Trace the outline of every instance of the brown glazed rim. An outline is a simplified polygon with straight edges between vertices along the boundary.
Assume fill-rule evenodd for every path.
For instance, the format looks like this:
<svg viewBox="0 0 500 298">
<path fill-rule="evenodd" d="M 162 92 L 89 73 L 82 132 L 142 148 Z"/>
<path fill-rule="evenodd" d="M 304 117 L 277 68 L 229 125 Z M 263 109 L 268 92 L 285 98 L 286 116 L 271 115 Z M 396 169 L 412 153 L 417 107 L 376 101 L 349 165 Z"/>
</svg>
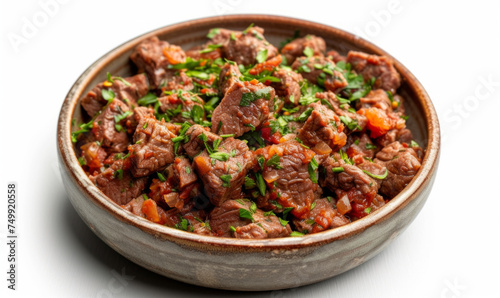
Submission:
<svg viewBox="0 0 500 298">
<path fill-rule="evenodd" d="M 436 163 L 439 155 L 440 133 L 438 119 L 432 103 L 427 93 L 415 77 L 399 62 L 383 50 L 362 38 L 333 27 L 309 21 L 281 16 L 249 14 L 251 15 L 231 15 L 198 19 L 175 24 L 157 29 L 128 41 L 107 53 L 88 68 L 78 79 L 68 93 L 62 106 L 59 118 L 57 135 L 58 139 L 58 148 L 64 165 L 79 188 L 93 203 L 106 210 L 117 219 L 123 222 L 134 226 L 158 238 L 201 249 L 212 250 L 218 247 L 236 251 L 283 249 L 290 249 L 321 245 L 356 235 L 375 224 L 389 219 L 395 213 L 406 206 L 410 202 L 418 197 L 429 182 L 436 168 Z M 205 26 L 217 27 L 224 23 L 241 22 L 245 20 L 249 23 L 270 22 L 279 25 L 305 27 L 324 32 L 357 45 L 369 52 L 380 55 L 385 55 L 392 58 L 397 69 L 410 89 L 414 91 L 417 99 L 423 108 L 428 132 L 427 147 L 420 170 L 409 185 L 405 189 L 382 208 L 363 218 L 343 226 L 334 229 L 300 237 L 291 237 L 260 240 L 225 238 L 195 234 L 156 224 L 133 214 L 125 210 L 105 196 L 90 180 L 80 166 L 74 151 L 70 136 L 71 132 L 71 123 L 73 115 L 83 91 L 93 77 L 108 63 L 134 47 L 142 40 L 151 36 L 172 33 L 182 28 Z"/>
</svg>

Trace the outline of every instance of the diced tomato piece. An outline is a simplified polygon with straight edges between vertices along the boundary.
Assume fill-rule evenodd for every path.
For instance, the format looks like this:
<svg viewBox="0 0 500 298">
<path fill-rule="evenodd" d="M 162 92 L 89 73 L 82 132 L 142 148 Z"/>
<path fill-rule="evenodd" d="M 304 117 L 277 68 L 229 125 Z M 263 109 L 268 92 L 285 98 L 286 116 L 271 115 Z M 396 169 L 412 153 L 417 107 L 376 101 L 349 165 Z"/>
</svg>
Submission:
<svg viewBox="0 0 500 298">
<path fill-rule="evenodd" d="M 280 139 L 281 139 L 281 134 L 277 131 L 273 134 L 271 134 L 271 128 L 269 127 L 263 127 L 261 130 L 261 135 L 264 140 L 270 143 L 274 144 L 278 144 Z"/>
<path fill-rule="evenodd" d="M 392 127 L 392 123 L 390 119 L 384 111 L 380 109 L 376 108 L 371 108 L 367 109 L 361 109 L 356 113 L 365 115 L 367 118 L 368 124 L 367 122 L 367 127 L 371 132 L 371 137 L 376 138 L 386 134 Z"/>
</svg>

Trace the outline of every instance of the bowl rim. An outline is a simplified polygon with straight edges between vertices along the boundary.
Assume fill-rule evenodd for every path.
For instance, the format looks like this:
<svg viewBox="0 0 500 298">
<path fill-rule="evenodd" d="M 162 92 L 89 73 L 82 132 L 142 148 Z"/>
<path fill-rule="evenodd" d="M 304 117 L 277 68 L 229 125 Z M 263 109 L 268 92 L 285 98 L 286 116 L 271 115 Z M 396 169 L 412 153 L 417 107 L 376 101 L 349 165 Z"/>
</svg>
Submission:
<svg viewBox="0 0 500 298">
<path fill-rule="evenodd" d="M 347 238 L 358 234 L 372 226 L 388 219 L 394 214 L 416 198 L 430 181 L 437 168 L 437 162 L 439 157 L 440 137 L 440 128 L 436 112 L 428 94 L 413 74 L 397 60 L 379 47 L 360 37 L 332 26 L 301 19 L 275 15 L 263 14 L 236 14 L 230 15 L 203 18 L 185 21 L 158 28 L 128 40 L 105 54 L 86 69 L 75 82 L 68 93 L 62 105 L 58 121 L 57 134 L 57 146 L 61 164 L 70 173 L 70 177 L 85 195 L 85 197 L 117 219 L 138 228 L 144 232 L 162 239 L 196 246 L 205 245 L 224 247 L 230 249 L 253 249 L 259 250 L 299 248 L 320 245 Z M 426 149 L 421 168 L 405 189 L 381 208 L 367 216 L 343 226 L 318 233 L 305 235 L 301 237 L 291 237 L 267 239 L 240 239 L 201 235 L 157 224 L 133 214 L 120 207 L 105 195 L 92 183 L 79 164 L 71 140 L 71 122 L 76 108 L 83 91 L 90 81 L 103 67 L 125 52 L 132 48 L 145 38 L 170 32 L 186 26 L 200 26 L 221 23 L 242 22 L 244 19 L 259 26 L 259 21 L 291 25 L 296 24 L 317 30 L 325 31 L 367 49 L 371 53 L 388 56 L 394 61 L 394 65 L 410 89 L 414 91 L 417 99 L 422 107 L 424 112 L 428 136 Z"/>
</svg>

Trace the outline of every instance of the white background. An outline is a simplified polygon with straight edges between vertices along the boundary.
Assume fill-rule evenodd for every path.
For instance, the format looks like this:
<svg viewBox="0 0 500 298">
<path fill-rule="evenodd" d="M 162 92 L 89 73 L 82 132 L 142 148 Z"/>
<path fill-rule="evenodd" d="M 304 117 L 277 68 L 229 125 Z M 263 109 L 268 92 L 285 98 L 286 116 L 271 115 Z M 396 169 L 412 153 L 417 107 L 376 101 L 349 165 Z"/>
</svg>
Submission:
<svg viewBox="0 0 500 298">
<path fill-rule="evenodd" d="M 2 1 L 0 5 L 1 43 L 0 52 L 0 170 L 0 230 L 2 241 L 0 248 L 0 297 L 25 297 L 37 295 L 56 297 L 156 296 L 166 297 L 223 296 L 268 297 L 500 297 L 499 217 L 500 209 L 498 187 L 500 183 L 499 141 L 500 49 L 500 6 L 498 1 L 359 1 L 252 1 L 230 0 L 184 1 L 64 1 L 45 20 L 42 2 L 27 0 L 23 1 Z M 128 261 L 103 243 L 85 226 L 69 203 L 57 170 L 56 145 L 56 125 L 60 107 L 67 92 L 79 75 L 99 57 L 121 43 L 150 30 L 170 24 L 200 17 L 235 13 L 270 13 L 301 18 L 327 24 L 361 35 L 386 50 L 413 72 L 427 90 L 440 117 L 443 138 L 440 165 L 434 188 L 423 210 L 407 230 L 381 254 L 358 268 L 318 284 L 282 291 L 255 293 L 224 292 L 192 286 L 158 276 Z M 7 291 L 6 194 L 8 181 L 18 182 L 18 291 Z M 109 286 L 121 272 L 132 277 L 112 292 Z M 38 17 L 38 24 L 31 36 L 22 35 L 23 25 Z M 17 45 L 10 40 L 15 35 L 26 39 Z M 483 81 L 491 81 L 487 88 Z"/>
</svg>

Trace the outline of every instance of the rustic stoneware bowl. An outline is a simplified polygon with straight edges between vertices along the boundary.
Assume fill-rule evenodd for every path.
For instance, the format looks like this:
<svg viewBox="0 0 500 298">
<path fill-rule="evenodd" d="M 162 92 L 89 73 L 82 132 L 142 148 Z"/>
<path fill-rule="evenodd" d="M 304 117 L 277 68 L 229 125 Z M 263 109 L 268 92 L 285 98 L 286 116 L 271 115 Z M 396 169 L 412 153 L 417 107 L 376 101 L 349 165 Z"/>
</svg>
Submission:
<svg viewBox="0 0 500 298">
<path fill-rule="evenodd" d="M 266 38 L 275 45 L 300 30 L 301 34 L 313 34 L 324 37 L 328 47 L 345 54 L 349 50 L 357 50 L 382 55 L 389 55 L 374 45 L 356 36 L 332 27 L 307 21 L 277 16 L 259 15 L 235 15 L 194 20 L 161 28 L 128 41 L 106 54 L 87 69 L 78 79 L 69 92 L 62 106 L 58 124 L 58 149 L 61 172 L 69 198 L 77 212 L 95 234 L 116 251 L 137 264 L 164 276 L 184 282 L 212 288 L 249 291 L 282 289 L 305 285 L 325 280 L 362 264 L 380 252 L 400 234 L 411 223 L 423 206 L 432 188 L 438 164 L 440 139 L 439 125 L 436 113 L 429 97 L 419 82 L 402 64 L 395 60 L 395 66 L 404 79 L 399 93 L 406 97 L 405 105 L 409 115 L 408 125 L 413 132 L 416 139 L 426 150 L 421 169 L 411 183 L 397 196 L 382 208 L 357 221 L 335 229 L 302 237 L 262 240 L 239 240 L 198 235 L 156 224 L 126 211 L 109 199 L 94 186 L 79 165 L 70 137 L 72 119 L 81 120 L 80 98 L 94 86 L 106 78 L 106 72 L 123 76 L 132 75 L 134 70 L 128 57 L 139 42 L 153 35 L 185 48 L 203 43 L 208 30 L 215 27 L 243 30 L 252 23 L 265 29 Z"/>
</svg>

